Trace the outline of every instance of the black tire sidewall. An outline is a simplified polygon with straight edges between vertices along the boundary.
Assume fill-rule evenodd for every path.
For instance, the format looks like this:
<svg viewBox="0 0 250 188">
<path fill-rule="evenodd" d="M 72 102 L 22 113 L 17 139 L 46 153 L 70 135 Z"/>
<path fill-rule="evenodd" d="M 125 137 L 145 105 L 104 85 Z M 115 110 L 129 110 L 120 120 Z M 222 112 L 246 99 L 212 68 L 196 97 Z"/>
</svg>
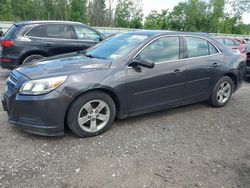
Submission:
<svg viewBox="0 0 250 188">
<path fill-rule="evenodd" d="M 233 81 L 230 77 L 226 76 L 222 77 L 222 78 L 218 80 L 213 89 L 213 91 L 210 101 L 211 105 L 215 107 L 222 107 L 226 105 L 230 100 L 235 88 Z M 231 93 L 228 100 L 224 103 L 219 103 L 217 97 L 217 93 L 220 86 L 223 82 L 228 82 L 230 84 L 231 88 Z"/>
<path fill-rule="evenodd" d="M 115 104 L 113 100 L 108 94 L 101 92 L 96 91 L 94 92 L 89 92 L 85 94 L 82 95 L 75 100 L 70 107 L 68 112 L 67 115 L 67 124 L 69 128 L 73 133 L 79 137 L 89 137 L 98 135 L 107 131 L 111 127 L 115 117 L 116 111 L 116 109 Z M 88 102 L 92 100 L 99 100 L 104 100 L 102 101 L 106 102 L 110 109 L 110 118 L 108 122 L 104 128 L 94 133 L 90 133 L 85 131 L 82 129 L 81 128 L 78 123 L 78 115 L 81 108 Z"/>
</svg>

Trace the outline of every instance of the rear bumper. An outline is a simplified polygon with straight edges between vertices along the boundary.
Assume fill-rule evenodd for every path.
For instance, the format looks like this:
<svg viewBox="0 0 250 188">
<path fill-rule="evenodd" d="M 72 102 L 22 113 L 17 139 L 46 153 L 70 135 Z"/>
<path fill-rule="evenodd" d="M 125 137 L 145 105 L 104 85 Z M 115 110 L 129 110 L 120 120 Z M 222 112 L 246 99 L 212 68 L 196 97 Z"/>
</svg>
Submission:
<svg viewBox="0 0 250 188">
<path fill-rule="evenodd" d="M 11 70 L 15 69 L 18 65 L 18 61 L 15 59 L 10 59 L 10 61 L 8 62 L 4 62 L 0 60 L 0 65 L 2 69 L 7 69 Z"/>
<path fill-rule="evenodd" d="M 65 116 L 68 106 L 70 103 L 70 98 L 65 96 L 57 91 L 54 91 L 46 95 L 36 96 L 20 96 L 22 95 L 7 96 L 5 93 L 2 97 L 2 104 L 5 111 L 7 111 L 9 118 L 9 122 L 16 127 L 30 133 L 46 136 L 59 136 L 64 134 L 64 124 Z"/>
</svg>

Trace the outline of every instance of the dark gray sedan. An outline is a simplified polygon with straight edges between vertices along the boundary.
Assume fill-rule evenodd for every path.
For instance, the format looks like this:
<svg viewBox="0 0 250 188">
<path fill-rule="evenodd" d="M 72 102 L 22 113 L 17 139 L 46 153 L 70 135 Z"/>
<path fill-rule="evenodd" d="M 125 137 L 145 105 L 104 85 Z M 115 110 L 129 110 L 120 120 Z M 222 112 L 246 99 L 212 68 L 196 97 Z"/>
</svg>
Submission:
<svg viewBox="0 0 250 188">
<path fill-rule="evenodd" d="M 235 54 L 229 49 L 208 36 L 200 34 L 154 31 L 144 31 L 121 34 L 109 38 L 90 49 L 85 51 L 63 55 L 31 63 L 12 71 L 7 81 L 7 86 L 2 98 L 3 107 L 8 113 L 10 122 L 24 130 L 35 134 L 55 136 L 63 134 L 66 125 L 77 135 L 81 137 L 101 134 L 110 128 L 115 118 L 124 118 L 202 101 L 208 101 L 213 107 L 222 107 L 228 102 L 231 96 L 240 86 L 245 74 L 246 62 L 240 55 Z"/>
</svg>

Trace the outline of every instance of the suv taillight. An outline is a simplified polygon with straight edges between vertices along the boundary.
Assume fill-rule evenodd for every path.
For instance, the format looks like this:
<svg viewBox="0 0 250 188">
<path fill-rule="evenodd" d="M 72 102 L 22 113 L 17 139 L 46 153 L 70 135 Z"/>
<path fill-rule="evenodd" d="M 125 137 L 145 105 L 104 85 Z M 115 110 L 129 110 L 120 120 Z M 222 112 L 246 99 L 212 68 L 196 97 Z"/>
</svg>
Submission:
<svg viewBox="0 0 250 188">
<path fill-rule="evenodd" d="M 16 41 L 6 40 L 2 40 L 1 42 L 1 46 L 4 47 L 8 48 L 13 46 L 15 42 Z"/>
</svg>

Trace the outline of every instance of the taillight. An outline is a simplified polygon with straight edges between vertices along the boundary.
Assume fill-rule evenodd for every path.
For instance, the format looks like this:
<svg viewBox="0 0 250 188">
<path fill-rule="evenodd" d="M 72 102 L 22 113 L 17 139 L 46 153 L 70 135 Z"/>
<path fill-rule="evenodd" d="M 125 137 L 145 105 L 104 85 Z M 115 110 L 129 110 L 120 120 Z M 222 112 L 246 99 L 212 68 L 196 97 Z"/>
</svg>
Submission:
<svg viewBox="0 0 250 188">
<path fill-rule="evenodd" d="M 15 42 L 16 41 L 6 40 L 2 40 L 1 42 L 1 46 L 4 47 L 8 48 L 13 46 Z"/>
</svg>

